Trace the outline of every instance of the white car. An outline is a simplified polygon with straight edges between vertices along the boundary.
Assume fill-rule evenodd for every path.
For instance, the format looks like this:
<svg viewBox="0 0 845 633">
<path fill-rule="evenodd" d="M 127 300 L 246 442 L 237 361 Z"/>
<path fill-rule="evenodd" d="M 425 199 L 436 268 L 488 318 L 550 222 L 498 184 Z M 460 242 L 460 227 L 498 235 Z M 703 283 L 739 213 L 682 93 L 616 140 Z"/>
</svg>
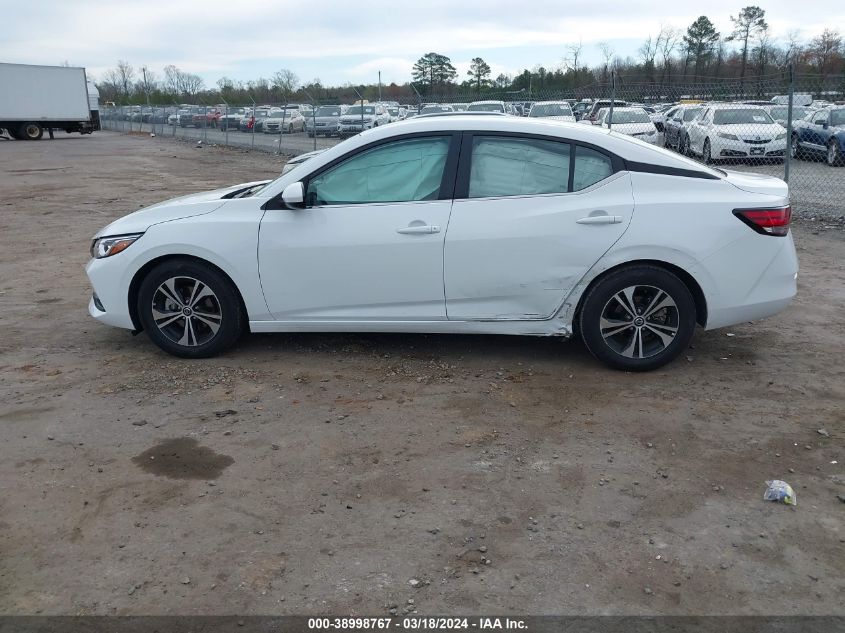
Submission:
<svg viewBox="0 0 845 633">
<path fill-rule="evenodd" d="M 660 367 L 687 349 L 697 323 L 708 330 L 770 316 L 784 309 L 795 295 L 798 264 L 791 235 L 788 185 L 780 179 L 754 174 L 718 171 L 671 152 L 606 129 L 517 117 L 467 115 L 418 118 L 366 131 L 315 156 L 273 182 L 243 184 L 163 202 L 113 221 L 94 236 L 86 271 L 94 290 L 88 312 L 104 324 L 145 332 L 161 349 L 181 357 L 202 358 L 222 352 L 245 332 L 366 332 L 511 334 L 568 338 L 577 332 L 595 356 L 613 367 L 636 371 Z"/>
<path fill-rule="evenodd" d="M 349 108 L 340 118 L 338 132 L 341 137 L 346 137 L 357 134 L 365 130 L 371 129 L 391 123 L 389 114 L 385 106 L 378 104 L 373 105 L 356 105 Z"/>
<path fill-rule="evenodd" d="M 533 103 L 527 116 L 531 118 L 544 118 L 551 120 L 570 122 L 574 123 L 576 120 L 570 105 L 567 101 L 545 101 Z"/>
<path fill-rule="evenodd" d="M 613 109 L 612 120 L 610 114 L 610 108 L 601 108 L 596 115 L 595 124 L 604 127 L 610 126 L 615 131 L 635 137 L 651 144 L 658 144 L 658 130 L 646 111 L 641 108 L 633 107 L 621 107 Z"/>
<path fill-rule="evenodd" d="M 263 120 L 262 129 L 264 133 L 271 134 L 302 132 L 305 128 L 305 119 L 301 111 L 297 108 L 286 108 L 276 111 L 272 111 L 268 117 Z"/>
<path fill-rule="evenodd" d="M 718 104 L 704 106 L 701 113 L 687 126 L 688 152 L 701 156 L 706 164 L 719 159 L 754 158 L 783 161 L 787 147 L 786 130 L 774 121 L 764 108 L 757 106 L 734 104 Z"/>
<path fill-rule="evenodd" d="M 475 101 L 470 103 L 467 107 L 466 112 L 499 112 L 505 114 L 511 114 L 510 110 L 507 104 L 502 101 L 494 100 L 484 100 L 480 101 Z"/>
</svg>

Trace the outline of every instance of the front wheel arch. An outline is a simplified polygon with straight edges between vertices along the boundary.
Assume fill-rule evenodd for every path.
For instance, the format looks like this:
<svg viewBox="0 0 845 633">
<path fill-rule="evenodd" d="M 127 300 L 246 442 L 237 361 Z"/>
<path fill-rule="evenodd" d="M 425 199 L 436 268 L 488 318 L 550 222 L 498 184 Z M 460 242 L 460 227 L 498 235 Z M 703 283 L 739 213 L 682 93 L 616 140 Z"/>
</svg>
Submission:
<svg viewBox="0 0 845 633">
<path fill-rule="evenodd" d="M 661 268 L 677 276 L 686 286 L 692 295 L 695 303 L 696 311 L 696 321 L 702 328 L 706 326 L 708 315 L 706 298 L 701 287 L 695 278 L 685 270 L 673 264 L 660 260 L 639 259 L 624 262 L 616 265 L 604 271 L 591 280 L 580 296 L 572 321 L 573 325 L 577 326 L 584 300 L 595 285 L 611 274 L 623 268 L 640 265 L 649 265 Z"/>
<path fill-rule="evenodd" d="M 151 260 L 142 266 L 135 274 L 130 284 L 127 297 L 130 316 L 136 333 L 144 330 L 138 312 L 138 297 L 143 280 L 156 266 L 170 260 L 183 260 L 209 267 L 226 278 L 234 288 L 239 301 L 241 312 L 244 318 L 245 329 L 249 330 L 248 313 L 239 288 L 228 273 L 219 267 L 205 259 L 196 256 L 172 254 L 159 257 Z"/>
</svg>

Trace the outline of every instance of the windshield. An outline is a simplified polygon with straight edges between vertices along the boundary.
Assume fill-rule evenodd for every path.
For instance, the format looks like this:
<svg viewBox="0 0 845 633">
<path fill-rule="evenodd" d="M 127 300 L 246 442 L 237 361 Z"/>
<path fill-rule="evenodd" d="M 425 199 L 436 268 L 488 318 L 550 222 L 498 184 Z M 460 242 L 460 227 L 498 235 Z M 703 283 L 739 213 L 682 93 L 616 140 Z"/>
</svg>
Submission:
<svg viewBox="0 0 845 633">
<path fill-rule="evenodd" d="M 346 115 L 356 115 L 360 116 L 362 113 L 362 106 L 352 106 L 347 110 Z M 375 106 L 363 106 L 363 114 L 368 115 L 375 114 Z"/>
<path fill-rule="evenodd" d="M 467 111 L 486 112 L 504 112 L 504 108 L 502 104 L 488 103 L 476 103 L 468 105 Z"/>
<path fill-rule="evenodd" d="M 572 110 L 568 104 L 561 103 L 559 104 L 538 104 L 531 107 L 529 117 L 541 117 L 564 116 L 573 116 Z"/>
<path fill-rule="evenodd" d="M 634 111 L 616 110 L 613 112 L 612 123 L 615 124 L 640 123 L 649 123 L 650 119 L 648 115 L 645 111 Z M 609 108 L 604 120 L 607 120 L 610 116 Z"/>
<path fill-rule="evenodd" d="M 713 123 L 717 125 L 750 124 L 772 124 L 773 120 L 765 110 L 753 108 L 745 108 L 743 109 L 718 109 L 714 111 L 713 119 Z"/>
<path fill-rule="evenodd" d="M 845 126 L 845 110 L 832 110 L 830 116 L 830 125 L 835 126 Z"/>
<path fill-rule="evenodd" d="M 701 108 L 694 108 L 692 109 L 688 109 L 683 112 L 683 121 L 687 122 L 692 120 L 696 118 L 701 111 Z"/>
<path fill-rule="evenodd" d="M 337 117 L 341 115 L 340 107 L 336 106 L 321 106 L 316 110 L 315 115 L 317 117 Z"/>
</svg>

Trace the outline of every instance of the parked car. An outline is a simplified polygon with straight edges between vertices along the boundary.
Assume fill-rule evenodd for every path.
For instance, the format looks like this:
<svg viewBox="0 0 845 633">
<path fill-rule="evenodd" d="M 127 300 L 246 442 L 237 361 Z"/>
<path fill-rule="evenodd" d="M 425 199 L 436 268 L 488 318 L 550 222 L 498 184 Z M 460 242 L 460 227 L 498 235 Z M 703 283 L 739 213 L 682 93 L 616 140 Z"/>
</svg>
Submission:
<svg viewBox="0 0 845 633">
<path fill-rule="evenodd" d="M 646 111 L 638 107 L 614 107 L 612 119 L 610 118 L 611 108 L 602 108 L 597 112 L 596 124 L 603 127 L 610 127 L 617 132 L 638 138 L 648 143 L 658 144 L 658 131 Z"/>
<path fill-rule="evenodd" d="M 188 109 L 183 109 L 179 111 L 178 116 L 178 127 L 188 127 L 194 125 L 194 117 L 195 109 L 192 108 Z"/>
<path fill-rule="evenodd" d="M 845 160 L 845 107 L 840 106 L 812 112 L 794 124 L 791 138 L 790 151 L 794 158 L 806 158 L 812 156 L 823 156 L 829 166 L 841 166 Z"/>
<path fill-rule="evenodd" d="M 704 106 L 700 115 L 690 122 L 686 128 L 689 141 L 688 149 L 690 153 L 701 156 L 706 164 L 716 160 L 735 158 L 752 158 L 782 161 L 786 150 L 786 132 L 783 127 L 777 124 L 762 107 L 737 104 L 714 104 Z"/>
<path fill-rule="evenodd" d="M 245 108 L 233 107 L 235 108 L 230 108 L 221 115 L 218 122 L 218 125 L 221 131 L 234 130 L 238 130 L 241 122 L 246 112 Z"/>
<path fill-rule="evenodd" d="M 419 111 L 419 115 L 433 114 L 447 112 L 453 112 L 454 110 L 451 105 L 441 104 L 430 104 L 425 106 Z"/>
<path fill-rule="evenodd" d="M 253 111 L 248 111 L 240 121 L 238 126 L 240 131 L 244 132 L 255 133 L 263 132 L 263 122 L 269 117 L 270 111 L 263 109 L 257 109 Z"/>
<path fill-rule="evenodd" d="M 573 113 L 575 117 L 576 121 L 580 121 L 589 111 L 591 107 L 591 103 L 589 102 L 582 101 L 577 103 L 573 106 Z"/>
<path fill-rule="evenodd" d="M 793 96 L 793 106 L 810 106 L 813 101 L 812 95 L 807 93 L 795 93 Z M 788 105 L 789 101 L 789 95 L 778 95 L 771 99 L 771 104 L 784 105 Z"/>
<path fill-rule="evenodd" d="M 268 117 L 263 120 L 262 131 L 267 134 L 289 133 L 302 132 L 305 128 L 305 119 L 301 111 L 297 108 L 286 108 L 271 112 Z"/>
<path fill-rule="evenodd" d="M 499 112 L 507 114 L 510 114 L 509 108 L 503 101 L 491 100 L 483 100 L 481 101 L 475 101 L 469 104 L 467 108 L 467 112 Z"/>
<path fill-rule="evenodd" d="M 547 119 L 571 122 L 575 122 L 575 118 L 570 105 L 567 101 L 545 101 L 541 102 L 536 102 L 531 106 L 527 116 L 533 118 L 543 118 Z"/>
<path fill-rule="evenodd" d="M 454 103 L 450 104 L 453 110 L 454 111 L 458 112 L 462 112 L 467 111 L 468 107 L 469 104 L 465 103 Z"/>
<path fill-rule="evenodd" d="M 595 124 L 597 115 L 600 109 L 605 108 L 609 108 L 611 104 L 611 100 L 600 99 L 593 102 L 580 120 L 586 120 Z M 628 102 L 621 100 L 613 100 L 614 109 L 628 106 Z"/>
<path fill-rule="evenodd" d="M 219 109 L 210 107 L 201 107 L 203 108 L 198 108 L 193 112 L 192 121 L 193 126 L 199 128 L 217 128 L 221 116 L 221 112 Z"/>
<path fill-rule="evenodd" d="M 673 153 L 602 129 L 505 116 L 434 116 L 372 129 L 305 161 L 275 181 L 247 183 L 160 203 L 117 220 L 95 234 L 86 271 L 94 290 L 88 311 L 99 322 L 146 333 L 162 350 L 181 357 L 200 358 L 222 353 L 244 332 L 405 332 L 502 334 L 582 338 L 591 353 L 614 368 L 639 371 L 657 368 L 686 352 L 697 323 L 707 330 L 760 319 L 781 312 L 795 296 L 798 264 L 791 234 L 788 184 L 776 177 L 714 170 Z"/>
<path fill-rule="evenodd" d="M 785 127 L 787 126 L 788 118 L 788 105 L 770 105 L 763 107 L 775 121 L 777 123 Z M 797 106 L 793 105 L 793 109 L 792 118 L 793 124 L 798 120 L 806 116 L 812 110 L 807 106 Z"/>
<path fill-rule="evenodd" d="M 688 106 L 679 106 L 668 111 L 664 125 L 664 146 L 675 149 L 682 154 L 687 154 L 689 141 L 686 129 L 686 126 L 700 114 L 702 107 L 697 105 L 692 105 Z"/>
<path fill-rule="evenodd" d="M 358 105 L 350 107 L 340 118 L 339 133 L 341 137 L 348 137 L 359 133 L 366 129 L 370 129 L 389 124 L 389 117 L 383 105 L 376 104 L 374 105 Z"/>
<path fill-rule="evenodd" d="M 309 137 L 322 136 L 330 137 L 339 134 L 339 123 L 342 112 L 341 105 L 324 105 L 317 107 L 313 117 L 305 118 L 305 128 Z"/>
</svg>

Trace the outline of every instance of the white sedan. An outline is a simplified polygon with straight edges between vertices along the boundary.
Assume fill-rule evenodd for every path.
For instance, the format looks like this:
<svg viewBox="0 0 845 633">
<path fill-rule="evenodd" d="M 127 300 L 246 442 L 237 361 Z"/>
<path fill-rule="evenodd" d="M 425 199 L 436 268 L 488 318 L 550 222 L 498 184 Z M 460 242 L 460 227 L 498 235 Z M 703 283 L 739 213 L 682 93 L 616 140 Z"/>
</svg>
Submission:
<svg viewBox="0 0 845 633">
<path fill-rule="evenodd" d="M 698 117 L 687 125 L 688 151 L 702 157 L 705 163 L 726 159 L 751 158 L 783 161 L 787 145 L 785 128 L 774 121 L 767 111 L 758 106 L 735 104 L 717 104 L 704 107 Z"/>
<path fill-rule="evenodd" d="M 697 324 L 708 330 L 770 316 L 784 309 L 795 295 L 798 264 L 791 235 L 788 187 L 782 180 L 761 175 L 719 171 L 608 129 L 525 118 L 470 115 L 420 118 L 368 130 L 311 158 L 275 181 L 239 185 L 164 202 L 120 218 L 97 233 L 86 270 L 94 290 L 88 311 L 99 322 L 146 333 L 164 351 L 187 358 L 207 357 L 224 351 L 244 332 L 376 332 L 477 333 L 570 337 L 577 332 L 595 357 L 616 368 L 644 371 L 664 365 L 686 349 Z"/>
<path fill-rule="evenodd" d="M 600 126 L 611 127 L 614 131 L 636 137 L 651 144 L 658 144 L 658 129 L 646 111 L 637 107 L 620 107 L 614 108 L 612 118 L 610 108 L 603 108 L 598 111 L 594 124 Z"/>
<path fill-rule="evenodd" d="M 536 102 L 532 104 L 529 112 L 528 117 L 533 118 L 543 118 L 574 123 L 576 120 L 569 103 L 565 101 L 545 101 L 543 102 Z"/>
</svg>

